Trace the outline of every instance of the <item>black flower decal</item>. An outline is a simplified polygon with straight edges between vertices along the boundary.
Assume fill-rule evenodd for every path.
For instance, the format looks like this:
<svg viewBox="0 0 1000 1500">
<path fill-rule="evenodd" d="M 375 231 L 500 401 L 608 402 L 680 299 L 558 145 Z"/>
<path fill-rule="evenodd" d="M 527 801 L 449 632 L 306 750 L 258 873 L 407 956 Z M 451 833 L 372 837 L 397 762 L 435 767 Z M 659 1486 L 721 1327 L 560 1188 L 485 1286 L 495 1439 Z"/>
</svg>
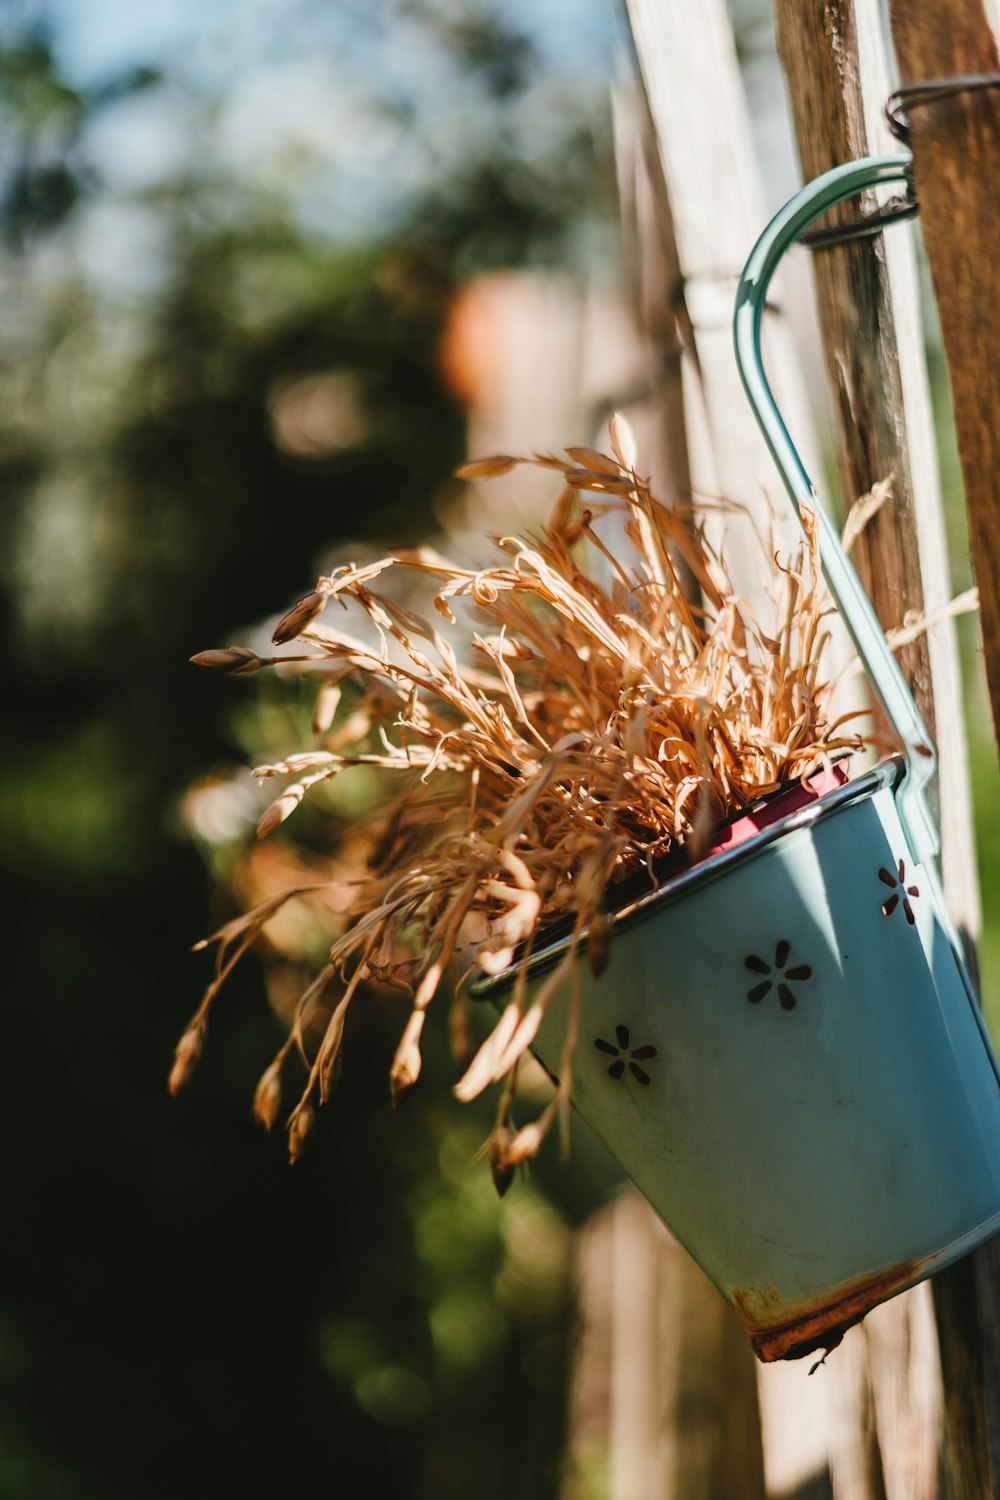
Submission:
<svg viewBox="0 0 1000 1500">
<path fill-rule="evenodd" d="M 914 885 L 906 886 L 905 865 L 903 859 L 898 860 L 898 876 L 884 867 L 878 870 L 878 879 L 892 890 L 892 894 L 888 896 L 881 908 L 884 916 L 890 917 L 900 903 L 900 897 L 902 892 L 902 908 L 908 924 L 914 925 L 915 919 L 910 899 L 919 897 L 919 889 Z"/>
<path fill-rule="evenodd" d="M 617 1081 L 623 1077 L 626 1067 L 637 1082 L 644 1086 L 651 1084 L 651 1077 L 638 1063 L 657 1057 L 657 1050 L 655 1046 L 647 1044 L 630 1049 L 630 1035 L 628 1026 L 618 1025 L 615 1031 L 617 1045 L 602 1039 L 595 1039 L 595 1048 L 613 1058 L 608 1068 L 608 1075 Z"/>
<path fill-rule="evenodd" d="M 776 986 L 778 999 L 782 1008 L 789 1011 L 795 1007 L 797 1002 L 789 982 L 795 983 L 805 981 L 813 977 L 810 965 L 803 964 L 787 967 L 792 945 L 786 939 L 780 939 L 776 946 L 773 965 L 756 955 L 748 955 L 745 960 L 745 967 L 763 978 L 747 992 L 747 1000 L 756 1005 Z"/>
</svg>

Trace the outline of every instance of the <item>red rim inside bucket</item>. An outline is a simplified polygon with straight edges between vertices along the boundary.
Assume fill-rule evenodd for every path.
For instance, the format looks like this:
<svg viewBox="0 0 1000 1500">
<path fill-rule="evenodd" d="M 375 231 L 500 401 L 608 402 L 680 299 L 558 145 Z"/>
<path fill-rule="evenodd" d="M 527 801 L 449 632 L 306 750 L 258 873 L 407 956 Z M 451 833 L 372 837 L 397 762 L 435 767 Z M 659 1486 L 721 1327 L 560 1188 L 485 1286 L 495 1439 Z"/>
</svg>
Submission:
<svg viewBox="0 0 1000 1500">
<path fill-rule="evenodd" d="M 770 793 L 758 803 L 716 830 L 709 844 L 696 856 L 688 849 L 682 848 L 667 856 L 657 868 L 655 884 L 645 869 L 635 871 L 608 890 L 610 914 L 619 922 L 636 920 L 649 898 L 658 899 L 665 891 L 659 882 L 672 873 L 700 871 L 715 858 L 729 853 L 760 835 L 764 831 L 845 786 L 849 779 L 845 768 L 848 762 L 846 758 L 819 769 L 783 791 Z M 543 927 L 538 946 L 529 962 L 535 971 L 550 967 L 572 932 L 572 919 L 561 917 Z M 481 975 L 471 986 L 470 995 L 475 999 L 492 998 L 513 979 L 523 956 L 523 949 L 518 949 L 508 967 L 498 975 Z"/>
<path fill-rule="evenodd" d="M 839 762 L 827 768 L 820 768 L 803 781 L 749 810 L 724 826 L 718 833 L 700 858 L 707 858 L 745 842 L 763 829 L 792 813 L 816 801 L 847 782 L 847 774 Z"/>
</svg>

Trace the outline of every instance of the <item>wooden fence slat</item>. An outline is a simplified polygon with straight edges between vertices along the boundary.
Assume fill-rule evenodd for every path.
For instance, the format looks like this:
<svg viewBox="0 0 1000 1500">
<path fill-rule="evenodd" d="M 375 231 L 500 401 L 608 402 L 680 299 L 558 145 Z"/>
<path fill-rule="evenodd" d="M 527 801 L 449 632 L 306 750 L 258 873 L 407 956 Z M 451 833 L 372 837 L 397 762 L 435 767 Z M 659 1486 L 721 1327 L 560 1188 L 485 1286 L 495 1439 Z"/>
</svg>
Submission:
<svg viewBox="0 0 1000 1500">
<path fill-rule="evenodd" d="M 864 532 L 853 556 L 885 628 L 900 624 L 907 612 L 939 614 L 951 596 L 947 545 L 922 331 L 914 246 L 909 232 L 897 228 L 886 236 L 813 253 L 813 265 L 828 374 L 834 394 L 835 432 L 843 495 L 849 501 L 893 474 L 893 497 Z M 878 0 L 833 0 L 821 7 L 804 6 L 794 0 L 775 0 L 777 31 L 804 178 L 808 179 L 844 161 L 894 148 L 881 116 L 890 85 Z M 901 656 L 901 663 L 938 747 L 944 878 L 952 914 L 971 947 L 979 930 L 980 912 L 961 680 L 954 622 L 945 618 Z M 858 206 L 846 204 L 836 212 L 841 221 L 856 214 Z"/>
<path fill-rule="evenodd" d="M 846 493 L 862 493 L 886 473 L 895 472 L 894 502 L 876 520 L 859 563 L 884 625 L 897 624 L 907 611 L 936 612 L 949 596 L 947 557 L 910 236 L 896 230 L 881 243 L 868 241 L 816 254 L 814 263 L 830 380 L 837 392 L 838 435 Z M 892 148 L 875 110 L 890 91 L 875 0 L 833 0 L 820 9 L 776 0 L 779 42 L 790 92 L 804 174 L 809 177 L 850 158 Z M 928 723 L 935 726 L 939 752 L 945 887 L 953 913 L 971 951 L 978 928 L 979 910 L 960 678 L 953 627 L 932 634 L 925 651 L 902 661 Z M 949 1470 L 968 1470 L 982 1462 L 969 1455 L 984 1447 L 985 1419 L 979 1349 L 966 1349 L 963 1335 L 975 1306 L 975 1271 L 967 1266 L 938 1283 L 936 1298 L 950 1375 L 946 1444 Z M 891 1445 L 901 1425 L 891 1434 L 879 1432 L 889 1497 L 896 1474 L 908 1475 L 906 1494 L 912 1493 L 913 1475 L 906 1462 L 895 1462 Z M 905 1346 L 869 1340 L 865 1350 L 889 1360 Z M 892 1371 L 878 1368 L 869 1377 L 884 1386 Z M 845 205 L 841 218 L 858 211 Z M 978 1473 L 971 1485 L 988 1482 Z"/>
<path fill-rule="evenodd" d="M 995 484 L 1000 462 L 1000 375 L 991 346 L 991 334 L 1000 324 L 1000 272 L 996 260 L 1000 215 L 995 186 L 1000 159 L 1000 96 L 964 94 L 911 114 L 912 150 L 923 232 L 950 373 L 956 431 L 968 507 L 975 573 L 980 591 L 980 614 L 995 733 L 1000 719 L 1000 505 Z M 979 1500 L 1000 1495 L 1000 1335 L 994 1285 L 1000 1274 L 1000 1246 L 995 1242 L 936 1278 L 935 1295 L 945 1388 L 946 1425 L 945 1462 L 949 1500 Z M 890 0 L 890 21 L 903 85 L 931 78 L 1000 71 L 997 44 L 980 0 Z"/>
<path fill-rule="evenodd" d="M 687 314 L 691 361 L 685 393 L 689 430 L 697 425 L 699 403 L 703 403 L 707 443 L 691 434 L 691 474 L 695 493 L 720 494 L 741 504 L 765 529 L 772 517 L 765 495 L 771 497 L 781 547 L 798 542 L 799 533 L 742 390 L 733 354 L 731 329 L 734 294 L 743 264 L 766 219 L 764 199 L 750 138 L 750 127 L 731 28 L 723 0 L 627 0 L 628 15 L 653 122 L 668 198 L 681 283 L 676 292 Z M 765 333 L 768 368 L 781 409 L 802 447 L 807 465 L 819 463 L 814 430 L 788 331 L 772 315 Z M 734 560 L 757 555 L 749 524 L 727 517 L 728 555 Z M 756 575 L 737 579 L 742 592 L 760 597 Z"/>
<path fill-rule="evenodd" d="M 681 278 L 675 299 L 687 319 L 683 374 L 694 494 L 719 493 L 742 504 L 753 518 L 753 527 L 726 519 L 726 553 L 733 560 L 757 555 L 751 531 L 767 527 L 777 514 L 776 544 L 785 549 L 797 541 L 799 532 L 742 390 L 732 349 L 732 309 L 738 277 L 750 248 L 766 222 L 766 206 L 751 143 L 750 127 L 730 23 L 722 0 L 627 0 L 634 41 L 654 123 Z M 816 1495 L 826 1493 L 829 1431 L 826 1393 L 801 1370 L 758 1370 L 758 1387 L 765 1418 L 765 1470 L 775 1477 L 792 1475 L 811 1484 Z M 819 473 L 819 455 L 803 380 L 787 326 L 771 310 L 765 331 L 765 358 L 775 394 L 809 469 Z M 759 597 L 759 583 L 751 567 L 736 577 L 741 592 Z M 859 706 L 854 696 L 841 709 Z"/>
<path fill-rule="evenodd" d="M 892 497 L 858 539 L 853 558 L 881 621 L 897 626 L 908 609 L 924 610 L 913 479 L 905 437 L 905 423 L 892 302 L 881 236 L 812 252 L 812 262 L 830 387 L 834 398 L 835 443 L 845 505 L 892 475 Z M 853 0 L 832 0 L 822 6 L 803 6 L 798 0 L 774 0 L 778 45 L 789 94 L 803 177 L 808 181 L 840 163 L 870 154 L 857 32 L 859 20 Z M 923 638 L 904 649 L 899 658 L 933 735 L 935 725 L 927 641 Z M 833 209 L 829 220 L 844 223 L 858 214 L 856 201 Z M 874 208 L 874 194 L 868 195 L 867 210 Z"/>
<path fill-rule="evenodd" d="M 875 1309 L 860 1327 L 866 1342 L 867 1377 L 874 1407 L 874 1424 L 882 1470 L 882 1480 L 888 1500 L 935 1500 L 939 1492 L 939 1442 L 942 1408 L 942 1393 L 933 1299 L 929 1284 L 925 1283 Z"/>
<path fill-rule="evenodd" d="M 744 1333 L 731 1309 L 634 1190 L 627 1189 L 590 1221 L 577 1240 L 578 1344 L 571 1395 L 567 1462 L 560 1493 L 563 1500 L 740 1500 L 764 1500 L 763 1467 L 752 1363 Z"/>
<path fill-rule="evenodd" d="M 956 431 L 967 500 L 975 573 L 980 592 L 980 617 L 995 732 L 1000 724 L 1000 501 L 995 480 L 1000 468 L 1000 363 L 996 360 L 991 336 L 1000 325 L 1000 275 L 995 252 L 1000 234 L 1000 201 L 996 188 L 1000 159 L 1000 94 L 962 94 L 912 112 L 912 146 L 922 225 L 951 379 Z M 1000 55 L 980 0 L 895 0 L 889 7 L 902 84 L 940 77 L 1000 71 Z"/>
<path fill-rule="evenodd" d="M 679 300 L 687 317 L 686 412 L 695 435 L 701 405 L 704 431 L 690 446 L 694 487 L 739 499 L 760 517 L 759 485 L 774 478 L 739 387 L 731 352 L 729 324 L 735 278 L 764 217 L 729 24 L 720 0 L 627 0 L 635 44 L 654 119 L 680 275 Z M 918 326 L 909 314 L 916 301 L 912 253 L 901 236 L 881 258 L 879 251 L 855 262 L 853 276 L 832 272 L 830 300 L 857 318 L 855 324 L 841 316 L 839 357 L 831 360 L 840 383 L 839 415 L 845 435 L 844 485 L 849 499 L 895 468 L 900 514 L 918 532 L 916 544 L 900 544 L 900 515 L 872 547 L 892 550 L 892 587 L 883 606 L 896 624 L 906 608 L 937 608 L 949 595 L 946 568 Z M 962 723 L 953 645 L 947 626 L 911 657 L 910 666 L 928 717 L 934 718 L 930 679 L 934 679 L 944 775 L 943 821 L 960 830 L 969 819 L 962 739 L 949 740 L 949 729 Z M 886 1394 L 889 1355 L 870 1357 L 877 1341 L 862 1335 L 852 1345 L 862 1357 L 858 1380 L 834 1383 L 842 1398 L 865 1412 L 871 1441 L 840 1445 L 841 1492 L 866 1473 L 870 1494 L 878 1497 L 892 1455 L 896 1471 L 905 1471 L 903 1449 L 881 1453 L 875 1431 L 882 1411 L 904 1409 Z M 771 327 L 768 361 L 776 394 L 812 472 L 818 472 L 785 331 Z M 865 113 L 872 103 L 859 86 L 856 117 L 846 122 L 845 157 L 869 149 Z M 975 879 L 958 901 L 957 920 L 972 931 L 976 926 Z M 968 844 L 951 837 L 946 855 L 961 874 L 968 869 Z M 969 1403 L 956 1427 L 973 1432 L 975 1411 L 985 1412 L 980 1381 L 978 1408 Z M 881 329 L 874 359 L 859 330 Z M 913 426 L 913 461 L 905 445 L 905 416 Z M 908 311 L 893 335 L 893 304 Z M 924 1436 L 921 1483 L 930 1495 Z M 843 82 L 832 76 L 831 83 L 844 110 Z M 833 163 L 823 160 L 806 166 L 810 173 Z M 826 109 L 812 97 L 812 109 L 821 119 Z M 824 10 L 836 16 L 836 0 Z"/>
<path fill-rule="evenodd" d="M 613 89 L 612 108 L 618 194 L 626 267 L 637 329 L 647 359 L 648 379 L 643 389 L 618 393 L 616 404 L 625 411 L 636 433 L 644 469 L 652 474 L 655 493 L 672 508 L 688 504 L 691 487 L 682 369 L 683 341 L 679 321 L 684 313 L 674 294 L 681 278 L 668 200 L 647 101 L 640 85 L 633 79 Z"/>
</svg>

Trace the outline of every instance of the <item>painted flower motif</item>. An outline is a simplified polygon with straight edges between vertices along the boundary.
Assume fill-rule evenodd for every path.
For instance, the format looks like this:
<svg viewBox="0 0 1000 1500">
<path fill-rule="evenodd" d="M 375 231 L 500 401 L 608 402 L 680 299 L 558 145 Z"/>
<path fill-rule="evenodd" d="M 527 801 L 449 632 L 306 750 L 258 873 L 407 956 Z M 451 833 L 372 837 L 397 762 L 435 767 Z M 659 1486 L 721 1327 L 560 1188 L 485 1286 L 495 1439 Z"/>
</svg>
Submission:
<svg viewBox="0 0 1000 1500">
<path fill-rule="evenodd" d="M 646 1044 L 630 1049 L 630 1034 L 628 1026 L 618 1025 L 615 1031 L 618 1046 L 603 1039 L 595 1039 L 595 1046 L 598 1050 L 615 1059 L 608 1067 L 608 1075 L 617 1081 L 623 1077 L 626 1067 L 637 1082 L 644 1086 L 651 1084 L 651 1077 L 638 1063 L 657 1057 L 657 1050 L 655 1046 Z"/>
<path fill-rule="evenodd" d="M 787 967 L 792 945 L 783 938 L 776 945 L 773 965 L 756 955 L 748 955 L 745 960 L 747 970 L 764 977 L 747 992 L 747 1000 L 756 1005 L 776 986 L 778 999 L 782 1008 L 789 1011 L 795 1007 L 797 1002 L 789 982 L 801 982 L 812 978 L 812 968 L 806 964 L 798 964 L 792 967 Z"/>
<path fill-rule="evenodd" d="M 899 904 L 902 892 L 902 908 L 908 924 L 914 925 L 915 919 L 910 900 L 919 896 L 919 889 L 914 885 L 906 886 L 905 865 L 903 859 L 898 860 L 898 877 L 885 867 L 880 868 L 878 872 L 879 881 L 891 888 L 892 894 L 888 896 L 881 909 L 884 916 L 891 916 Z"/>
</svg>

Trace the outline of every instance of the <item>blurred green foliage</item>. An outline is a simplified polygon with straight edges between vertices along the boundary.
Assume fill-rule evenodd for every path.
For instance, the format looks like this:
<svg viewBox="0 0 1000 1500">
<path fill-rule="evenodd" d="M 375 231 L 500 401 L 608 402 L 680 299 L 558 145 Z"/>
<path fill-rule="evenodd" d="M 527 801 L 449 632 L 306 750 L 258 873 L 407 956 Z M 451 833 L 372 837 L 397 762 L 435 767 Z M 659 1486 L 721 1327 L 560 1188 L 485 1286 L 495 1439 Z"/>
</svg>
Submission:
<svg viewBox="0 0 1000 1500">
<path fill-rule="evenodd" d="M 361 1007 L 347 1034 L 348 1066 L 311 1151 L 295 1169 L 249 1119 L 253 1082 L 281 1037 L 252 964 L 234 977 L 197 1078 L 176 1104 L 164 1090 L 173 1046 L 208 971 L 188 950 L 218 912 L 208 875 L 177 814 L 186 786 L 211 768 L 242 760 L 247 714 L 287 713 L 247 684 L 196 673 L 186 658 L 295 599 L 329 546 L 423 535 L 464 451 L 463 418 L 438 374 L 437 347 L 452 288 L 479 267 L 547 261 L 578 268 L 600 251 L 607 183 L 601 172 L 606 107 L 496 7 L 401 1 L 379 9 L 292 4 L 206 12 L 207 39 L 81 82 L 59 24 L 34 5 L 0 18 L 0 451 L 4 685 L 0 852 L 7 931 L 5 1223 L 0 1318 L 0 1495 L 96 1500 L 282 1495 L 309 1490 L 414 1497 L 550 1495 L 555 1487 L 565 1406 L 568 1222 L 590 1190 L 570 1172 L 562 1211 L 531 1180 L 498 1205 L 485 1166 L 472 1163 L 490 1121 L 449 1101 L 453 1068 L 440 1030 L 429 1038 L 426 1084 L 391 1112 L 385 1078 L 401 1019 L 397 1003 Z M 343 402 L 343 439 L 318 452 L 280 439 L 280 401 L 312 379 Z"/>
<path fill-rule="evenodd" d="M 997 749 L 991 720 L 978 620 L 972 615 L 957 620 L 957 632 L 964 679 L 964 701 L 973 801 L 974 829 L 982 905 L 982 920 L 977 953 L 979 986 L 984 1013 L 996 1047 L 1000 1048 L 1000 852 L 995 835 L 1000 823 L 1000 779 L 997 775 Z M 953 589 L 956 595 L 971 587 L 975 580 L 961 472 L 952 415 L 949 382 L 929 273 L 923 263 L 923 310 L 928 339 L 929 369 Z"/>
</svg>

